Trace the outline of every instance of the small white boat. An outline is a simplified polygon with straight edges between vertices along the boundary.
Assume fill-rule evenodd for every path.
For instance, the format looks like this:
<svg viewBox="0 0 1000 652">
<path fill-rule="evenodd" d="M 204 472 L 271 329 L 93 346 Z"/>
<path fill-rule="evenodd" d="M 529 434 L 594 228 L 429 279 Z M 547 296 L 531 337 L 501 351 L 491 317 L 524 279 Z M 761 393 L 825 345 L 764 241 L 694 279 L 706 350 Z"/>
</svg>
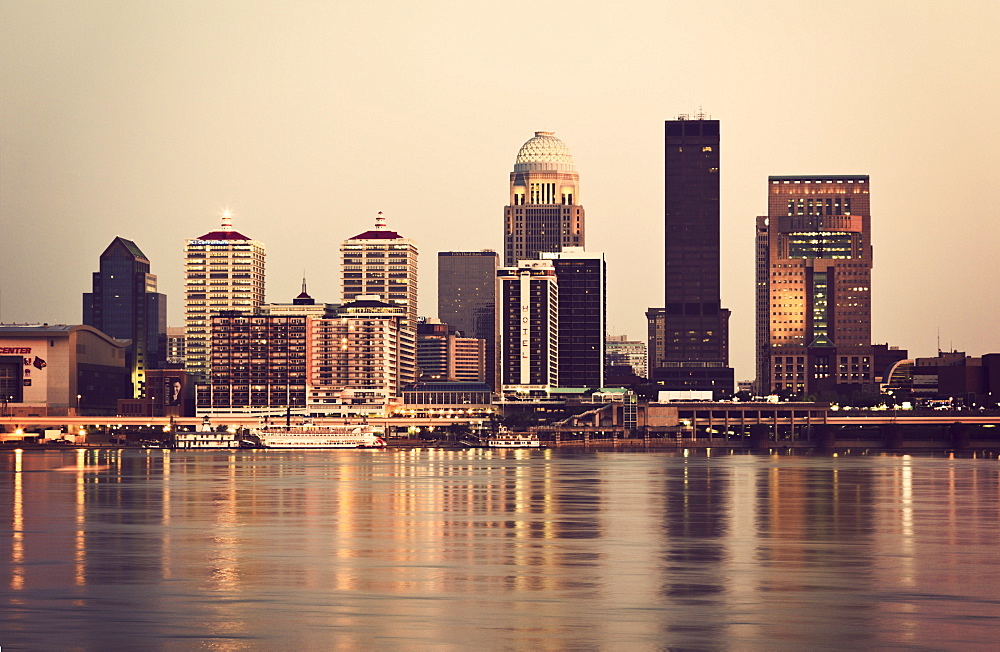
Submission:
<svg viewBox="0 0 1000 652">
<path fill-rule="evenodd" d="M 536 434 L 517 434 L 509 432 L 507 429 L 501 426 L 498 432 L 487 439 L 486 446 L 489 448 L 540 448 L 541 444 Z"/>
<path fill-rule="evenodd" d="M 285 425 L 266 424 L 252 430 L 251 434 L 257 438 L 262 448 L 382 448 L 386 445 L 381 431 L 367 424 L 327 425 L 316 425 L 309 423 Z"/>
</svg>

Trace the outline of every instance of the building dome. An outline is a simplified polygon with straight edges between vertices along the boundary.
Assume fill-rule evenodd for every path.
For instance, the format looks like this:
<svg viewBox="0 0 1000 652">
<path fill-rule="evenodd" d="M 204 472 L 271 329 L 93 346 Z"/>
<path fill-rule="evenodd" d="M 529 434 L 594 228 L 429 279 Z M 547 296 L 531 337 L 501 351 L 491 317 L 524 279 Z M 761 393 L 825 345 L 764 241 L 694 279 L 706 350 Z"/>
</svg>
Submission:
<svg viewBox="0 0 1000 652">
<path fill-rule="evenodd" d="M 515 172 L 539 171 L 543 170 L 572 172 L 576 170 L 571 154 L 563 141 L 554 136 L 554 132 L 536 131 L 534 137 L 523 144 L 517 155 L 514 168 Z"/>
</svg>

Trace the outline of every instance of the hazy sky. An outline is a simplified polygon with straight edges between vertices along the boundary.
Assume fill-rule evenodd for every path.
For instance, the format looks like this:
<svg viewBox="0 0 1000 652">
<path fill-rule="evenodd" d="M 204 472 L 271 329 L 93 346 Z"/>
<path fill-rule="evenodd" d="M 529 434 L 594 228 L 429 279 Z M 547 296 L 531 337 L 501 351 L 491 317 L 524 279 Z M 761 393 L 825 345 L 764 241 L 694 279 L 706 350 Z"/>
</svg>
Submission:
<svg viewBox="0 0 1000 652">
<path fill-rule="evenodd" d="M 185 2 L 0 0 L 0 224 L 0 321 L 81 323 L 81 293 L 89 291 L 100 254 L 116 235 L 131 239 L 146 253 L 168 301 L 170 325 L 183 325 L 183 241 L 215 229 L 225 206 L 234 210 L 234 228 L 267 246 L 267 301 L 288 301 L 298 293 L 303 272 L 317 301 L 339 302 L 338 244 L 372 225 L 377 211 L 385 211 L 390 228 L 416 240 L 421 252 L 420 314 L 436 313 L 436 251 L 501 249 L 503 208 L 516 152 L 535 130 L 554 130 L 575 156 L 586 215 L 587 249 L 607 253 L 609 279 L 609 331 L 645 340 L 645 309 L 663 302 L 663 120 L 700 110 L 721 122 L 723 305 L 732 309 L 731 352 L 738 379 L 752 378 L 754 335 L 754 217 L 765 212 L 768 174 L 870 174 L 874 238 L 873 338 L 929 357 L 940 344 L 976 355 L 1000 351 L 1000 209 L 992 198 L 1000 176 L 1000 2 L 990 1 L 550 2 L 342 2 Z"/>
</svg>

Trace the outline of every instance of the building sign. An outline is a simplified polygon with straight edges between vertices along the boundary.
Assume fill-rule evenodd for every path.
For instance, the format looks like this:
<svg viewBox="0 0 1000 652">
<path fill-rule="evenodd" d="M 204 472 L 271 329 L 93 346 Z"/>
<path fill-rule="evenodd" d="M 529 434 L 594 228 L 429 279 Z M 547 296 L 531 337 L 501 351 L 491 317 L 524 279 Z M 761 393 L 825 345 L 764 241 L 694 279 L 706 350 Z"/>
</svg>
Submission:
<svg viewBox="0 0 1000 652">
<path fill-rule="evenodd" d="M 5 371 L 10 395 L 16 395 L 16 403 L 43 405 L 49 403 L 60 402 L 59 397 L 50 392 L 47 360 L 52 354 L 46 338 L 33 337 L 29 338 L 10 338 L 0 340 L 0 356 L 4 356 Z M 46 359 L 34 353 L 45 353 Z"/>
<path fill-rule="evenodd" d="M 525 385 L 530 384 L 530 319 L 531 315 L 530 292 L 531 277 L 529 272 L 523 272 L 519 278 L 520 304 L 520 384 Z"/>
<path fill-rule="evenodd" d="M 164 405 L 171 406 L 181 405 L 183 389 L 183 382 L 181 377 L 177 376 L 164 377 L 164 391 L 163 395 Z"/>
</svg>

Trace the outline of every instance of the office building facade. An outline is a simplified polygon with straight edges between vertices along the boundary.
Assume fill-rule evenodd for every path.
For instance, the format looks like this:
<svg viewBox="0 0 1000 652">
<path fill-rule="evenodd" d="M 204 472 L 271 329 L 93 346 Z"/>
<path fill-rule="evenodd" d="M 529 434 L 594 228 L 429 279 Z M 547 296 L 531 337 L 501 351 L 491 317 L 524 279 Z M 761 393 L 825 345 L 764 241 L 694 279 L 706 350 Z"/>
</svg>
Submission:
<svg viewBox="0 0 1000 652">
<path fill-rule="evenodd" d="M 606 265 L 603 254 L 598 252 L 585 252 L 581 247 L 566 247 L 560 252 L 541 252 L 541 259 L 551 261 L 555 270 L 558 289 L 558 386 L 564 388 L 601 388 L 604 384 L 606 321 Z"/>
<path fill-rule="evenodd" d="M 520 260 L 537 260 L 541 252 L 557 252 L 567 246 L 585 247 L 584 210 L 580 203 L 578 174 L 570 152 L 564 143 L 551 132 L 539 131 L 519 149 L 510 179 L 509 203 L 504 210 L 505 238 L 504 267 L 516 267 Z"/>
<path fill-rule="evenodd" d="M 733 392 L 733 370 L 729 365 L 728 334 L 729 310 L 721 307 L 720 280 L 720 140 L 719 121 L 697 117 L 690 119 L 683 117 L 665 122 L 665 293 L 663 309 L 653 308 L 647 313 L 651 378 L 668 390 L 710 390 L 717 398 Z"/>
<path fill-rule="evenodd" d="M 487 375 L 485 360 L 486 341 L 478 338 L 463 337 L 458 333 L 451 330 L 450 326 L 438 319 L 426 319 L 418 323 L 417 336 L 417 357 L 420 382 L 461 382 L 484 383 Z"/>
<path fill-rule="evenodd" d="M 872 258 L 869 182 L 868 175 L 831 175 L 823 176 L 769 176 L 768 214 L 757 218 L 756 256 L 757 306 L 757 382 L 760 393 L 784 392 L 798 396 L 815 395 L 873 384 L 874 362 L 871 341 L 871 280 Z"/>
<path fill-rule="evenodd" d="M 211 369 L 211 317 L 223 311 L 252 312 L 265 301 L 265 249 L 264 244 L 233 230 L 231 212 L 224 211 L 221 229 L 185 242 L 185 370 L 198 381 L 203 382 L 208 379 Z"/>
<path fill-rule="evenodd" d="M 495 382 L 495 370 L 496 360 L 495 347 L 496 273 L 499 266 L 499 254 L 491 250 L 470 252 L 457 252 L 451 251 L 438 253 L 438 318 L 449 326 L 450 331 L 461 333 L 464 337 L 482 339 L 485 343 L 485 381 L 492 387 Z"/>
<path fill-rule="evenodd" d="M 647 343 L 642 341 L 629 340 L 626 335 L 608 335 L 605 342 L 605 358 L 607 367 L 628 367 L 637 376 L 641 378 L 647 378 Z"/>
<path fill-rule="evenodd" d="M 117 236 L 100 256 L 100 271 L 93 273 L 92 292 L 83 294 L 83 323 L 99 330 L 116 339 L 130 341 L 126 349 L 126 364 L 133 388 L 133 397 L 138 398 L 144 394 L 147 370 L 162 368 L 166 361 L 166 295 L 157 292 L 157 279 L 150 271 L 150 261 L 134 242 Z"/>
</svg>

